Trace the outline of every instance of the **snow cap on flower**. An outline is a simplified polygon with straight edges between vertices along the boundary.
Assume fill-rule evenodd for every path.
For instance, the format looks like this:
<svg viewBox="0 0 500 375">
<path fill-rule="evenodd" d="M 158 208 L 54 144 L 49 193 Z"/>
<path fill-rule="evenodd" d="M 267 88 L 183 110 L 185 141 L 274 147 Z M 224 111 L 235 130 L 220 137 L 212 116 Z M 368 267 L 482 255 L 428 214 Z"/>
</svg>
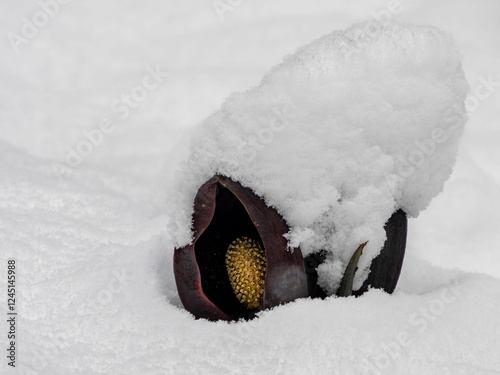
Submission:
<svg viewBox="0 0 500 375">
<path fill-rule="evenodd" d="M 327 35 L 298 50 L 269 72 L 258 86 L 243 93 L 232 94 L 217 111 L 195 129 L 188 158 L 171 187 L 172 206 L 176 216 L 172 218 L 171 227 L 178 248 L 187 244 L 192 240 L 191 218 L 194 197 L 199 187 L 214 174 L 226 175 L 251 189 L 279 212 L 290 227 L 287 238 L 294 247 L 299 246 L 305 256 L 324 249 L 328 259 L 318 267 L 319 284 L 330 294 L 337 289 L 348 261 L 359 244 L 369 241 L 360 260 L 354 288 L 359 288 L 367 276 L 370 263 L 379 252 L 385 241 L 384 223 L 400 207 L 411 217 L 416 217 L 442 189 L 452 170 L 459 140 L 467 117 L 464 104 L 468 89 L 458 52 L 449 36 L 433 27 L 391 23 L 374 31 L 362 24 Z"/>
</svg>

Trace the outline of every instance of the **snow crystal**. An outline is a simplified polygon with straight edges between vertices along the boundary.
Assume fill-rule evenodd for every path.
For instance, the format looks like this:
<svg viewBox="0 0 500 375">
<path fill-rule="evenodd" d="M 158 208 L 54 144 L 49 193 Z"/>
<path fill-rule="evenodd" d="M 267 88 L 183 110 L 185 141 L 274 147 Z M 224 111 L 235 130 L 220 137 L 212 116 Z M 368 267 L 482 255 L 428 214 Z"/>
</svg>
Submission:
<svg viewBox="0 0 500 375">
<path fill-rule="evenodd" d="M 219 110 L 196 128 L 191 144 L 191 153 L 171 187 L 171 206 L 174 212 L 171 231 L 179 247 L 191 242 L 191 219 L 194 197 L 200 185 L 216 173 L 229 176 L 253 190 L 282 215 L 290 227 L 289 242 L 300 245 L 304 256 L 325 249 L 328 254 L 327 260 L 319 269 L 319 283 L 330 293 L 335 292 L 348 261 L 360 243 L 369 241 L 360 262 L 354 289 L 359 288 L 366 278 L 371 261 L 379 252 L 385 240 L 384 224 L 395 210 L 401 208 L 411 217 L 416 217 L 442 189 L 451 172 L 466 117 L 464 103 L 469 87 L 462 70 L 460 56 L 448 34 L 432 27 L 397 24 L 390 24 L 368 34 L 363 23 L 347 29 L 327 35 L 302 48 L 268 73 L 259 86 L 242 93 L 231 94 Z"/>
</svg>

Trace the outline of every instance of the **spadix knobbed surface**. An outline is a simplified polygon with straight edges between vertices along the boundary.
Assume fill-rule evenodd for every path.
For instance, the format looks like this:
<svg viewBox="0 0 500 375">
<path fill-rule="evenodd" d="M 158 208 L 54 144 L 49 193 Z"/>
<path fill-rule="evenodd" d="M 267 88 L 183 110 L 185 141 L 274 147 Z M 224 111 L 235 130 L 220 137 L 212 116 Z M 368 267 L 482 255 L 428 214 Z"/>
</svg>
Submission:
<svg viewBox="0 0 500 375">
<path fill-rule="evenodd" d="M 298 50 L 269 72 L 258 86 L 245 92 L 232 94 L 218 110 L 195 130 L 189 158 L 183 166 L 172 189 L 174 216 L 171 223 L 177 247 L 186 246 L 192 239 L 191 217 L 194 197 L 200 185 L 216 173 L 223 174 L 251 189 L 279 212 L 290 227 L 287 237 L 293 247 L 300 247 L 305 256 L 324 250 L 327 260 L 318 267 L 318 282 L 330 295 L 337 289 L 348 261 L 359 244 L 369 241 L 360 259 L 353 289 L 359 289 L 367 277 L 369 264 L 385 244 L 384 224 L 400 208 L 411 217 L 417 216 L 441 190 L 453 167 L 458 143 L 466 118 L 464 103 L 469 87 L 461 67 L 460 55 L 448 35 L 433 27 L 392 23 L 373 31 L 363 24 L 327 35 Z"/>
<path fill-rule="evenodd" d="M 243 304 L 250 309 L 258 308 L 261 303 L 264 292 L 265 281 L 266 263 L 265 251 L 261 245 L 255 240 L 246 237 L 242 237 L 233 241 L 228 248 L 226 254 L 226 266 L 231 286 L 239 302 Z"/>
</svg>

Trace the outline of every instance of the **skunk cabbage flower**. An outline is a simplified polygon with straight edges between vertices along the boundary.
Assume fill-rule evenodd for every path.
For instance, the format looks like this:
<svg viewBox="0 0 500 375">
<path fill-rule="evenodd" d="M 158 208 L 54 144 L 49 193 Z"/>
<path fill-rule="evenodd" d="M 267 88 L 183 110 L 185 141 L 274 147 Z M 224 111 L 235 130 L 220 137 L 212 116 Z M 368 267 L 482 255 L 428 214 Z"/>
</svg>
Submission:
<svg viewBox="0 0 500 375">
<path fill-rule="evenodd" d="M 247 91 L 230 95 L 216 112 L 203 121 L 193 134 L 190 154 L 173 180 L 170 225 L 176 249 L 175 272 L 181 301 L 194 315 L 211 319 L 235 319 L 251 317 L 256 311 L 306 295 L 313 297 L 360 295 L 370 288 L 381 288 L 390 294 L 394 289 L 402 267 L 406 237 L 407 216 L 416 217 L 442 189 L 451 172 L 467 115 L 465 104 L 469 87 L 462 68 L 460 53 L 448 35 L 432 27 L 391 23 L 380 28 L 377 37 L 370 40 L 356 54 L 348 47 L 366 31 L 366 23 L 326 35 L 299 49 L 266 74 L 259 85 Z M 199 188 L 208 171 L 225 174 L 227 178 L 216 177 Z M 193 207 L 193 193 L 199 189 L 193 218 L 188 213 Z M 424 143 L 433 149 L 431 158 L 422 148 Z M 274 209 L 270 209 L 251 191 L 255 191 Z M 248 189 L 231 180 L 237 177 Z M 287 244 L 297 249 L 287 251 Z"/>
<path fill-rule="evenodd" d="M 325 260 L 324 253 L 310 255 L 303 259 L 300 249 L 288 249 L 284 235 L 289 231 L 286 223 L 274 209 L 269 207 L 249 189 L 226 177 L 215 176 L 200 187 L 195 198 L 193 219 L 194 238 L 191 244 L 174 251 L 174 272 L 179 295 L 183 304 L 195 317 L 213 320 L 232 320 L 252 318 L 258 311 L 304 297 L 325 298 L 326 294 L 317 284 L 316 267 Z M 396 287 L 404 257 L 407 229 L 407 216 L 402 210 L 397 210 L 385 225 L 387 239 L 380 253 L 372 262 L 369 275 L 360 289 L 353 292 L 352 286 L 358 262 L 366 243 L 361 244 L 355 252 L 346 268 L 341 284 L 336 294 L 341 297 L 353 295 L 359 296 L 370 288 L 380 288 L 391 294 Z"/>
<path fill-rule="evenodd" d="M 216 175 L 200 187 L 194 201 L 193 225 L 194 237 L 190 245 L 174 250 L 174 274 L 180 298 L 185 308 L 197 318 L 205 318 L 211 320 L 232 320 L 252 318 L 256 312 L 303 297 L 308 295 L 307 280 L 303 258 L 299 248 L 289 249 L 287 241 L 284 236 L 288 231 L 288 227 L 277 211 L 267 205 L 249 189 L 228 178 Z"/>
</svg>

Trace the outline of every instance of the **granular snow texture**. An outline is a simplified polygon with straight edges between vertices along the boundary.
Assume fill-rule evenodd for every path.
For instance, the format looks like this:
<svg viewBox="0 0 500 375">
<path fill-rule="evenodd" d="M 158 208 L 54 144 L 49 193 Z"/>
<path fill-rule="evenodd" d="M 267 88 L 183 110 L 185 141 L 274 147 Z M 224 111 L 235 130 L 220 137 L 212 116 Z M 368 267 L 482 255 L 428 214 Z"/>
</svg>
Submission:
<svg viewBox="0 0 500 375">
<path fill-rule="evenodd" d="M 256 321 L 233 323 L 197 321 L 180 306 L 171 267 L 175 241 L 167 227 L 174 221 L 173 207 L 164 203 L 182 160 L 190 156 L 188 140 L 199 124 L 217 110 L 230 94 L 256 87 L 269 70 L 298 48 L 336 30 L 342 30 L 387 10 L 387 1 L 363 0 L 352 2 L 276 0 L 242 2 L 220 20 L 210 1 L 70 1 L 15 53 L 6 35 L 10 32 L 22 33 L 23 17 L 30 19 L 41 9 L 37 1 L 0 2 L 0 144 L 0 314 L 0 348 L 7 353 L 6 268 L 8 257 L 17 260 L 17 368 L 8 367 L 5 354 L 0 362 L 0 374 L 60 375 L 261 374 L 492 374 L 500 374 L 500 280 L 499 236 L 500 208 L 499 141 L 500 96 L 498 90 L 500 52 L 498 46 L 500 3 L 496 0 L 439 0 L 401 1 L 401 12 L 392 16 L 395 21 L 435 25 L 452 36 L 462 56 L 463 68 L 472 90 L 468 102 L 469 121 L 460 142 L 457 162 L 441 194 L 409 224 L 408 246 L 399 286 L 393 296 L 372 290 L 360 298 L 329 298 L 325 300 L 302 300 L 262 313 Z M 115 125 L 78 165 L 64 169 L 67 159 L 106 118 Z M 170 73 L 125 116 L 122 98 L 143 84 L 143 79 L 155 69 Z M 362 58 L 352 55 L 358 65 L 345 70 L 362 72 Z M 306 238 L 310 230 L 294 231 L 296 239 Z M 440 63 L 428 57 L 428 74 Z M 408 186 L 407 197 L 423 203 Z M 454 56 L 447 48 L 435 58 Z M 408 202 L 395 197 L 395 202 L 408 208 Z M 375 138 L 352 133 L 362 141 Z M 266 191 L 268 201 L 280 196 Z M 436 41 L 450 46 L 445 36 Z M 384 147 L 399 149 L 389 141 Z M 321 127 L 310 127 L 311 136 Z M 287 132 L 276 133 L 276 142 Z M 437 166 L 453 162 L 442 160 Z M 454 266 L 463 270 L 445 270 Z"/>
</svg>

